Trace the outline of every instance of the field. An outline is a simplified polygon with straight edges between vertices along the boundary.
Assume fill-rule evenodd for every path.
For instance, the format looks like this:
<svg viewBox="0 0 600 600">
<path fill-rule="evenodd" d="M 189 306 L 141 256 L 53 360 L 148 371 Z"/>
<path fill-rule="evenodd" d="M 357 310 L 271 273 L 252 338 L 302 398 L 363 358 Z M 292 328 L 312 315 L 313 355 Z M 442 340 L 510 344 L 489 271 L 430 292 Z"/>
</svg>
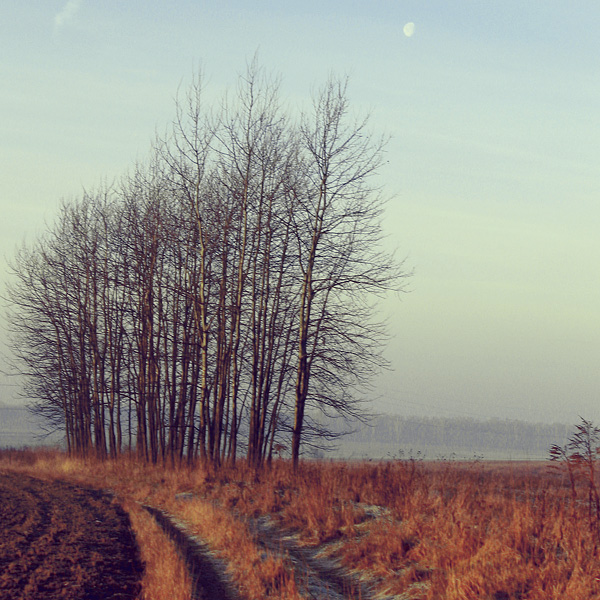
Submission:
<svg viewBox="0 0 600 600">
<path fill-rule="evenodd" d="M 21 598 L 44 598 L 49 600 L 68 597 L 96 599 L 133 597 L 137 594 L 143 568 L 134 536 L 128 526 L 128 520 L 124 511 L 107 496 L 98 491 L 82 489 L 65 483 L 44 481 L 17 474 L 6 473 L 0 476 L 0 521 L 2 532 L 0 539 L 0 597 L 6 600 Z"/>
<path fill-rule="evenodd" d="M 185 561 L 196 551 L 203 555 L 233 596 L 246 600 L 265 598 L 369 598 L 473 600 L 552 599 L 588 600 L 600 597 L 599 518 L 592 508 L 585 480 L 576 480 L 574 489 L 567 474 L 547 463 L 482 463 L 398 461 L 382 463 L 305 462 L 295 476 L 286 461 L 275 461 L 271 468 L 259 473 L 248 469 L 244 463 L 215 472 L 209 468 L 148 466 L 128 457 L 115 462 L 71 459 L 58 452 L 39 451 L 1 452 L 0 473 L 4 482 L 26 481 L 33 487 L 34 477 L 69 490 L 99 490 L 88 497 L 102 503 L 102 511 L 121 506 L 129 514 L 145 568 L 140 597 L 155 600 L 190 597 L 199 584 L 195 574 L 186 575 Z M 173 529 L 174 522 L 201 541 L 200 549 L 187 548 L 171 531 L 172 542 L 142 505 L 162 516 L 163 526 Z M 31 494 L 25 512 L 42 524 L 45 500 Z M 9 495 L 3 502 L 3 515 L 19 508 L 20 500 Z M 18 585 L 10 578 L 11 561 L 3 570 L 2 585 Z M 119 525 L 111 520 L 103 536 L 107 541 Z M 66 494 L 64 504 L 74 506 L 82 501 Z M 65 513 L 50 520 L 58 525 L 67 519 Z M 85 555 L 105 556 L 101 548 Z M 11 521 L 3 521 L 3 527 L 15 528 Z"/>
</svg>

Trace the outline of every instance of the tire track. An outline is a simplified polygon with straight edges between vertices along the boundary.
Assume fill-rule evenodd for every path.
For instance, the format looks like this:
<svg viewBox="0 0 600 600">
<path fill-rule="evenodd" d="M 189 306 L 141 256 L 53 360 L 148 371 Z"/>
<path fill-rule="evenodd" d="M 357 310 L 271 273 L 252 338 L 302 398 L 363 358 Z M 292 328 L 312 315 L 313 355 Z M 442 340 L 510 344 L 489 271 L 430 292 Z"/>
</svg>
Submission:
<svg viewBox="0 0 600 600">
<path fill-rule="evenodd" d="M 378 596 L 358 578 L 332 560 L 319 556 L 318 549 L 304 548 L 298 545 L 293 534 L 285 531 L 276 526 L 269 517 L 264 516 L 252 519 L 240 518 L 248 525 L 256 544 L 270 554 L 284 559 L 293 571 L 293 575 L 299 590 L 304 597 L 313 600 L 373 600 L 377 598 L 390 600 L 390 596 Z M 233 600 L 237 598 L 226 576 L 223 564 L 215 559 L 206 543 L 191 533 L 185 523 L 178 521 L 172 516 L 152 506 L 142 506 L 149 512 L 172 540 L 185 560 L 193 582 L 193 599 L 214 600 L 218 599 Z"/>
<path fill-rule="evenodd" d="M 258 544 L 276 555 L 289 558 L 294 569 L 296 582 L 302 593 L 309 598 L 315 600 L 372 600 L 373 596 L 370 590 L 364 584 L 333 561 L 318 556 L 318 550 L 300 547 L 296 542 L 292 533 L 286 532 L 273 524 L 268 515 L 248 520 L 248 524 Z"/>
<path fill-rule="evenodd" d="M 192 582 L 192 600 L 238 600 L 237 594 L 233 591 L 233 587 L 226 576 L 224 566 L 210 553 L 207 544 L 187 530 L 185 525 L 163 511 L 151 506 L 143 505 L 144 509 L 150 513 L 165 532 L 175 544 L 186 563 Z"/>
</svg>

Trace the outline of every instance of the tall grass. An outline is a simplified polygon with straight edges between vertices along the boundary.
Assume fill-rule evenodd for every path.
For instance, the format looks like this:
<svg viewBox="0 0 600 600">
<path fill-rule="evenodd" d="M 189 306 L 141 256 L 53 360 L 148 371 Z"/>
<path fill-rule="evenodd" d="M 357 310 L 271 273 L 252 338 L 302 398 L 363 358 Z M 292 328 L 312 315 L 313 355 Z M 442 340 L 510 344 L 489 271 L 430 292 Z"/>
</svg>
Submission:
<svg viewBox="0 0 600 600">
<path fill-rule="evenodd" d="M 286 461 L 275 461 L 271 469 L 257 473 L 242 463 L 216 473 L 202 467 L 173 469 L 143 465 L 132 459 L 101 463 L 72 461 L 59 454 L 24 455 L 23 465 L 14 457 L 0 456 L 0 467 L 26 469 L 39 476 L 60 477 L 115 491 L 122 500 L 150 503 L 171 513 L 190 524 L 230 566 L 232 576 L 245 598 L 299 598 L 287 563 L 256 546 L 246 521 L 260 515 L 269 515 L 284 528 L 296 530 L 300 544 L 320 549 L 350 569 L 356 570 L 377 589 L 405 598 L 464 600 L 548 600 L 553 599 L 588 600 L 600 597 L 600 566 L 598 530 L 589 520 L 585 485 L 573 495 L 568 475 L 541 463 L 477 463 L 400 461 L 384 463 L 304 463 L 295 476 Z"/>
<path fill-rule="evenodd" d="M 139 600 L 150 600 L 171 598 L 173 600 L 190 600 L 192 587 L 190 578 L 181 556 L 179 556 L 175 547 L 152 517 L 136 503 L 127 500 L 121 503 L 129 516 L 135 536 L 140 547 L 141 557 L 145 567 L 145 573 L 142 583 L 142 593 Z"/>
</svg>

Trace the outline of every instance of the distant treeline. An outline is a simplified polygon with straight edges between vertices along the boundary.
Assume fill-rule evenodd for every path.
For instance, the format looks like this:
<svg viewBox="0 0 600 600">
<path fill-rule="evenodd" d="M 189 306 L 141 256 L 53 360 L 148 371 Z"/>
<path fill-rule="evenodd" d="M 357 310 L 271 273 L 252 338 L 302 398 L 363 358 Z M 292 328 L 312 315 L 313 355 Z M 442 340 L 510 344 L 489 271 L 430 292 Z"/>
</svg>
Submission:
<svg viewBox="0 0 600 600">
<path fill-rule="evenodd" d="M 452 456 L 472 458 L 478 456 L 489 458 L 547 458 L 552 444 L 564 445 L 573 430 L 572 426 L 557 423 L 553 424 L 533 423 L 515 420 L 492 419 L 484 421 L 467 418 L 448 418 L 404 417 L 386 414 L 377 417 L 368 425 L 356 425 L 352 432 L 338 439 L 335 450 L 329 454 L 316 450 L 316 456 L 335 456 L 341 458 L 405 458 L 420 456 L 432 459 Z M 61 442 L 61 436 L 44 437 L 44 421 L 21 406 L 5 406 L 0 403 L 0 447 L 19 447 Z M 339 421 L 328 422 L 327 428 L 339 433 L 350 428 Z"/>
<path fill-rule="evenodd" d="M 461 456 L 474 456 L 516 458 L 546 458 L 552 444 L 563 445 L 573 428 L 569 425 L 536 423 L 513 420 L 492 419 L 483 421 L 469 418 L 410 417 L 382 415 L 373 419 L 369 425 L 357 425 L 353 432 L 340 439 L 337 454 L 375 457 L 406 457 L 417 453 L 426 454 L 429 459 L 455 453 Z"/>
</svg>

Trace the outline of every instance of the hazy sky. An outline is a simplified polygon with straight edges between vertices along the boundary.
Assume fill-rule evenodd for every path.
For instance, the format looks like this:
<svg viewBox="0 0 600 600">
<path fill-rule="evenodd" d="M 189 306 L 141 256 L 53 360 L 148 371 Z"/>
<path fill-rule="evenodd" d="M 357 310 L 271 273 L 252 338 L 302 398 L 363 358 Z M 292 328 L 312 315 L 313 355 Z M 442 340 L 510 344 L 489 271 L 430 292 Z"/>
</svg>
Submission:
<svg viewBox="0 0 600 600">
<path fill-rule="evenodd" d="M 373 129 L 393 136 L 381 180 L 391 198 L 385 222 L 390 244 L 414 271 L 409 293 L 386 303 L 393 338 L 387 353 L 395 369 L 378 380 L 379 408 L 403 414 L 513 418 L 534 421 L 576 422 L 579 415 L 600 422 L 600 4 L 590 1 L 501 2 L 428 0 L 243 1 L 34 0 L 3 3 L 0 12 L 0 241 L 2 287 L 7 277 L 6 259 L 23 239 L 34 239 L 46 221 L 53 221 L 59 200 L 118 177 L 137 160 L 145 157 L 155 130 L 163 130 L 173 115 L 173 97 L 200 64 L 217 94 L 232 84 L 258 49 L 261 65 L 283 76 L 283 97 L 302 104 L 330 71 L 351 76 L 350 98 L 357 111 L 371 110 Z M 0 399 L 9 399 L 14 390 L 3 381 Z"/>
</svg>

